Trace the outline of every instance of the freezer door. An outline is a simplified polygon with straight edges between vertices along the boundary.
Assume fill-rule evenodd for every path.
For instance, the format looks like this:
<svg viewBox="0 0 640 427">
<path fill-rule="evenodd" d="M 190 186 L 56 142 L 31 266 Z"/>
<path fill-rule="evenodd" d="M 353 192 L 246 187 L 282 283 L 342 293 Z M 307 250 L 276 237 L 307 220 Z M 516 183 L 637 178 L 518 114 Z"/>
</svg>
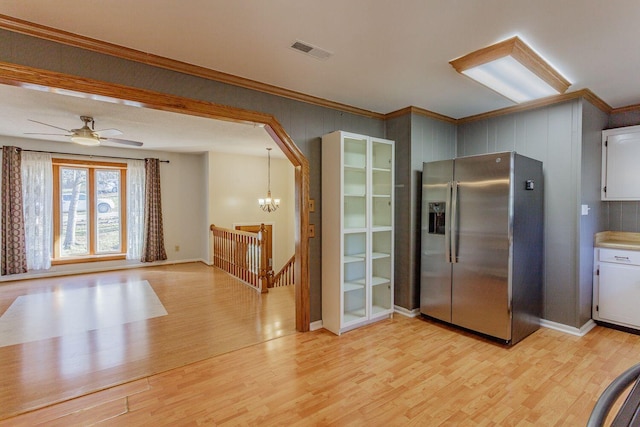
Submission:
<svg viewBox="0 0 640 427">
<path fill-rule="evenodd" d="M 511 337 L 509 271 L 510 243 L 509 239 L 510 215 L 510 199 L 511 161 L 512 153 L 499 153 L 490 155 L 466 157 L 456 159 L 454 180 L 457 186 L 457 218 L 452 219 L 456 251 L 453 269 L 452 302 L 452 323 L 485 334 L 509 341 Z"/>
<path fill-rule="evenodd" d="M 451 278 L 450 245 L 448 240 L 450 236 L 449 217 L 451 210 L 450 200 L 451 192 L 451 182 L 453 178 L 453 160 L 425 163 L 423 164 L 422 187 L 421 255 L 420 296 L 420 307 L 421 313 L 451 323 Z"/>
</svg>

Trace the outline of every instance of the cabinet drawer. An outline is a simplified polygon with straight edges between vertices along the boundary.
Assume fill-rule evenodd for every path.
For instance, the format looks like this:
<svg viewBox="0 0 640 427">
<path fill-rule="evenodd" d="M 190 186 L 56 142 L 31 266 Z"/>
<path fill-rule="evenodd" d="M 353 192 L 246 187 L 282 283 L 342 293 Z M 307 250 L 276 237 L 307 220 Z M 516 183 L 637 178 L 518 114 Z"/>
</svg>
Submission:
<svg viewBox="0 0 640 427">
<path fill-rule="evenodd" d="M 613 249 L 608 249 L 601 248 L 599 251 L 599 261 L 631 265 L 640 265 L 640 251 L 633 251 Z"/>
</svg>

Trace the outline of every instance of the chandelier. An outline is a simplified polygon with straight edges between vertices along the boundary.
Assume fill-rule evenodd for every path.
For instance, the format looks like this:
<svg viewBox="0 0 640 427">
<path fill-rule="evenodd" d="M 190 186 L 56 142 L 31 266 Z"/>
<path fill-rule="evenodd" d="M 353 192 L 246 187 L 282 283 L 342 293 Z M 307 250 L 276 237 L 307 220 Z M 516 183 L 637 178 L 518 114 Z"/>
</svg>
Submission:
<svg viewBox="0 0 640 427">
<path fill-rule="evenodd" d="M 276 199 L 272 198 L 270 187 L 270 152 L 273 148 L 266 148 L 268 152 L 268 189 L 266 198 L 259 198 L 258 201 L 259 207 L 264 211 L 269 213 L 274 211 L 278 208 L 280 203 L 280 199 L 276 198 Z"/>
</svg>

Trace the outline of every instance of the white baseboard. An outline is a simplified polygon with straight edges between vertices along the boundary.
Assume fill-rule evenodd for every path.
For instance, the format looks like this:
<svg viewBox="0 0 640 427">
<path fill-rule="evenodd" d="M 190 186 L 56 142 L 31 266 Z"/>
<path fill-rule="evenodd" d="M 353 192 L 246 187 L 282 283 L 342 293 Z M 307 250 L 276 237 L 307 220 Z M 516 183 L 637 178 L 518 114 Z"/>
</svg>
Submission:
<svg viewBox="0 0 640 427">
<path fill-rule="evenodd" d="M 54 277 L 102 272 L 128 269 L 152 267 L 156 266 L 187 263 L 200 262 L 209 265 L 204 259 L 199 258 L 195 259 L 169 260 L 151 262 L 147 263 L 135 262 L 127 264 L 122 264 L 106 265 L 90 267 L 84 267 L 91 263 L 84 263 L 82 268 L 73 269 L 43 270 L 21 274 L 0 276 L 0 283 L 21 280 Z"/>
<path fill-rule="evenodd" d="M 540 326 L 576 336 L 584 336 L 592 329 L 598 325 L 591 319 L 580 328 L 577 328 L 544 319 L 540 319 Z M 398 306 L 394 306 L 394 312 L 407 317 L 418 317 L 420 313 L 419 309 L 409 310 L 403 307 Z M 310 327 L 310 331 L 314 331 L 323 328 L 323 323 L 321 319 L 320 321 L 311 322 Z"/>
<path fill-rule="evenodd" d="M 411 310 L 395 305 L 394 306 L 394 312 L 402 315 L 408 317 L 415 317 L 419 316 L 420 312 L 418 308 Z"/>
<path fill-rule="evenodd" d="M 323 321 L 321 320 L 317 320 L 319 321 L 311 322 L 310 325 L 310 331 L 313 331 L 318 330 L 323 328 Z"/>
<path fill-rule="evenodd" d="M 573 327 L 563 324 L 555 322 L 550 321 L 545 319 L 541 319 L 540 326 L 559 331 L 565 333 L 580 337 L 584 336 L 591 330 L 596 326 L 596 323 L 591 319 L 580 328 Z"/>
</svg>

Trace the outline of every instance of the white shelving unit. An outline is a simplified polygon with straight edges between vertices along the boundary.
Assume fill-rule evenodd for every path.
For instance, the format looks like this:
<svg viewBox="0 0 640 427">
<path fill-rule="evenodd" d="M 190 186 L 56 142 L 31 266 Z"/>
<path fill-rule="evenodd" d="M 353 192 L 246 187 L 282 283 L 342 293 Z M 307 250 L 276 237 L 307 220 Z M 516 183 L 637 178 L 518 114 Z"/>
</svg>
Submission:
<svg viewBox="0 0 640 427">
<path fill-rule="evenodd" d="M 391 316 L 393 312 L 393 259 L 394 141 L 337 131 L 322 137 L 322 220 L 322 303 L 323 327 L 338 334 L 362 325 Z"/>
</svg>

